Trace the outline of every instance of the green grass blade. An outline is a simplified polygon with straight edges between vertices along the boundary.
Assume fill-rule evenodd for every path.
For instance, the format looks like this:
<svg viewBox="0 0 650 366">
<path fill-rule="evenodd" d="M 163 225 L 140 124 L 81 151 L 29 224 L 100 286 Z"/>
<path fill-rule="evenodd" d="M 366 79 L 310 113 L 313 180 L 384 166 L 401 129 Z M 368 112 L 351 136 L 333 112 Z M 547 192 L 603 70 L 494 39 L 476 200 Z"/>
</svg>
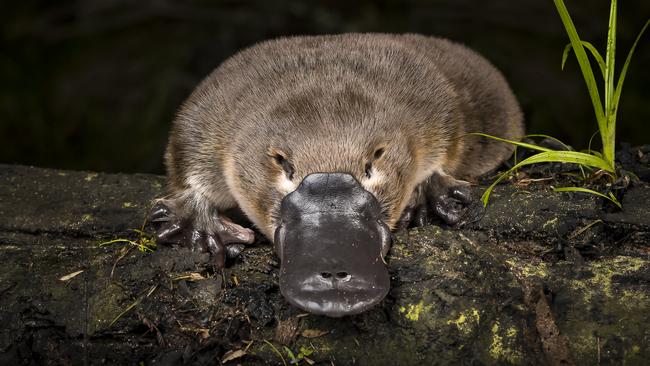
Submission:
<svg viewBox="0 0 650 366">
<path fill-rule="evenodd" d="M 594 155 L 573 151 L 551 151 L 547 152 L 543 152 L 532 156 L 519 163 L 525 165 L 546 162 L 551 162 L 572 163 L 589 166 L 610 172 L 614 172 L 614 169 L 603 159 Z M 526 164 L 522 163 L 526 162 Z"/>
<path fill-rule="evenodd" d="M 510 143 L 515 145 L 542 151 L 541 153 L 532 156 L 524 160 L 515 166 L 547 162 L 553 162 L 574 163 L 582 165 L 590 166 L 608 171 L 609 172 L 614 172 L 614 168 L 610 165 L 602 158 L 594 155 L 575 151 L 557 151 L 535 145 L 514 141 L 477 133 L 479 135 Z"/>
<path fill-rule="evenodd" d="M 572 46 L 589 92 L 596 117 L 598 122 L 599 128 L 603 133 L 606 132 L 607 125 L 597 85 L 588 59 L 576 29 L 571 19 L 567 9 L 562 0 L 554 0 L 555 5 L 571 42 Z"/>
<path fill-rule="evenodd" d="M 284 346 L 283 347 L 287 353 L 289 359 L 291 364 L 297 364 L 299 361 L 294 354 L 288 347 Z"/>
<path fill-rule="evenodd" d="M 482 133 L 469 133 L 469 135 L 481 136 L 499 141 L 505 142 L 510 144 L 526 148 L 539 151 L 545 152 L 554 151 L 551 149 L 547 148 L 536 145 L 526 143 L 512 140 L 505 139 L 490 135 Z"/>
<path fill-rule="evenodd" d="M 602 74 L 603 80 L 605 80 L 606 76 L 605 65 L 605 61 L 595 47 L 589 42 L 585 41 L 581 41 L 584 47 L 586 47 L 591 53 L 594 58 L 598 64 Z M 561 69 L 564 70 L 565 63 L 569 53 L 572 49 L 571 42 L 565 46 L 562 57 Z"/>
<path fill-rule="evenodd" d="M 593 155 L 572 151 L 545 151 L 527 158 L 520 162 L 504 173 L 499 176 L 485 191 L 481 199 L 484 206 L 487 206 L 490 195 L 496 185 L 514 171 L 525 165 L 548 162 L 576 163 L 577 164 L 595 167 L 610 172 L 614 171 L 604 159 Z"/>
<path fill-rule="evenodd" d="M 153 285 L 150 289 L 147 294 L 141 296 L 132 303 L 124 310 L 114 318 L 108 326 L 109 328 L 118 321 L 121 317 L 127 313 L 142 302 L 144 299 L 148 297 L 157 289 L 158 285 Z"/>
<path fill-rule="evenodd" d="M 610 201 L 620 208 L 622 209 L 622 205 L 610 191 L 610 195 L 606 195 L 597 191 L 581 187 L 560 187 L 552 189 L 556 192 L 576 192 L 587 193 L 599 196 L 606 199 Z"/>
<path fill-rule="evenodd" d="M 606 70 L 605 86 L 604 90 L 605 114 L 607 128 L 604 135 L 601 133 L 602 146 L 603 156 L 612 166 L 614 162 L 615 138 L 615 118 L 616 108 L 613 104 L 614 88 L 614 82 L 616 38 L 616 26 L 617 4 L 617 0 L 611 0 L 607 40 L 607 45 L 605 58 Z"/>
<path fill-rule="evenodd" d="M 267 340 L 263 340 L 266 344 L 270 346 L 274 353 L 280 357 L 284 366 L 287 366 L 286 360 L 284 358 L 277 348 L 270 342 Z"/>
<path fill-rule="evenodd" d="M 597 152 L 591 149 L 593 148 L 591 148 L 594 137 L 599 133 L 599 131 L 595 131 L 592 135 L 589 140 L 588 147 L 588 151 L 593 153 Z M 597 154 L 600 155 L 602 154 Z"/>
<path fill-rule="evenodd" d="M 613 100 L 614 116 L 616 113 L 617 109 L 623 85 L 625 78 L 626 78 L 627 70 L 636 47 L 641 37 L 650 24 L 650 19 L 648 19 L 637 36 L 628 54 L 618 79 L 616 90 L 615 89 Z"/>
<path fill-rule="evenodd" d="M 128 243 L 133 245 L 137 245 L 134 241 L 127 239 L 113 239 L 115 240 L 106 241 L 99 244 L 100 247 L 116 243 Z"/>
<path fill-rule="evenodd" d="M 609 117 L 612 111 L 613 106 L 610 104 L 613 100 L 614 86 L 615 55 L 616 43 L 616 26 L 617 4 L 617 0 L 611 0 L 608 30 L 605 66 L 606 73 L 605 84 L 605 114 Z M 603 148 L 610 147 L 604 145 Z M 612 122 L 610 119 L 608 122 Z"/>
<path fill-rule="evenodd" d="M 552 136 L 547 135 L 543 134 L 531 134 L 523 136 L 526 137 L 540 137 L 553 140 L 565 147 L 566 150 L 572 150 L 572 148 L 571 147 L 560 140 Z"/>
<path fill-rule="evenodd" d="M 596 157 L 602 158 L 602 154 L 599 152 L 595 150 L 587 149 L 579 151 L 588 154 L 598 156 Z"/>
<path fill-rule="evenodd" d="M 515 169 L 514 167 L 513 167 L 499 176 L 485 191 L 482 196 L 481 199 L 482 202 L 484 207 L 486 207 L 488 203 L 489 199 L 489 197 L 494 189 L 498 183 L 511 174 Z M 518 164 L 514 166 L 516 167 L 520 164 Z"/>
</svg>

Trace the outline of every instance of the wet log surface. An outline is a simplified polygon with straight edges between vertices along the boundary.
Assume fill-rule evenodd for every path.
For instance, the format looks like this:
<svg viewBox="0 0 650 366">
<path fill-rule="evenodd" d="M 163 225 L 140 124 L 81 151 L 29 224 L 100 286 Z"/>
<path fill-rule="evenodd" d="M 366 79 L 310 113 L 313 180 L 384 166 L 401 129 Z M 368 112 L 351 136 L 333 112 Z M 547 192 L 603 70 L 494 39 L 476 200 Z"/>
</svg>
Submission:
<svg viewBox="0 0 650 366">
<path fill-rule="evenodd" d="M 141 228 L 152 198 L 163 194 L 162 176 L 102 174 L 0 165 L 0 364 L 207 364 L 280 365 L 284 363 L 335 365 L 508 364 L 643 364 L 650 356 L 650 188 L 645 182 L 630 188 L 623 199 L 623 212 L 606 212 L 600 198 L 579 194 L 557 194 L 541 183 L 523 188 L 500 186 L 481 220 L 458 229 L 434 225 L 399 232 L 388 259 L 392 289 L 381 305 L 361 315 L 337 320 L 303 313 L 287 305 L 278 291 L 278 263 L 269 245 L 261 238 L 223 271 L 213 271 L 205 256 L 183 248 L 162 246 L 152 253 L 144 253 L 126 242 L 100 246 L 101 242 L 122 238 L 137 240 L 141 235 L 131 230 Z"/>
</svg>

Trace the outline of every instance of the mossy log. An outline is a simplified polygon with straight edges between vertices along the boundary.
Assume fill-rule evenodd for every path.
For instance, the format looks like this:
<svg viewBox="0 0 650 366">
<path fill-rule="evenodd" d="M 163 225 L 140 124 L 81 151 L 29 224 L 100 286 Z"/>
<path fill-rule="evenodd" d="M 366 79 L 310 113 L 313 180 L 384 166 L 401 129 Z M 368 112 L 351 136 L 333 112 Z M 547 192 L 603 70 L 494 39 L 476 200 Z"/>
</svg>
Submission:
<svg viewBox="0 0 650 366">
<path fill-rule="evenodd" d="M 509 186 L 499 186 L 481 220 L 457 229 L 434 225 L 399 232 L 388 259 L 392 289 L 381 305 L 361 315 L 339 319 L 304 314 L 286 304 L 278 291 L 278 263 L 269 244 L 261 238 L 223 271 L 213 271 L 205 255 L 180 247 L 162 246 L 150 254 L 124 242 L 100 246 L 102 242 L 123 238 L 139 241 L 142 235 L 131 230 L 142 228 L 151 200 L 164 192 L 162 176 L 105 174 L 51 170 L 3 165 L 0 174 L 0 364 L 206 364 L 279 365 L 286 363 L 337 365 L 532 364 L 644 364 L 650 357 L 650 187 L 640 183 L 625 194 L 623 212 L 606 213 L 598 197 L 579 194 L 556 194 L 544 185 L 526 187 L 526 191 Z"/>
</svg>

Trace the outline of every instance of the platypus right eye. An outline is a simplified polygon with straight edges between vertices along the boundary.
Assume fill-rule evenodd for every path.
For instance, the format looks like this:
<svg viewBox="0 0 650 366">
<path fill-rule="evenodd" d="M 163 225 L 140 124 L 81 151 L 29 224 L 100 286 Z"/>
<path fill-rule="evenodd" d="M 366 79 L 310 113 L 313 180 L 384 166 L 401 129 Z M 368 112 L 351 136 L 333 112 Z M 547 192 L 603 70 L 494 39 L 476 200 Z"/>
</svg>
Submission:
<svg viewBox="0 0 650 366">
<path fill-rule="evenodd" d="M 288 178 L 288 179 L 292 180 L 295 171 L 292 165 L 283 155 L 278 153 L 274 155 L 274 159 L 277 164 L 282 167 L 286 174 Z"/>
</svg>

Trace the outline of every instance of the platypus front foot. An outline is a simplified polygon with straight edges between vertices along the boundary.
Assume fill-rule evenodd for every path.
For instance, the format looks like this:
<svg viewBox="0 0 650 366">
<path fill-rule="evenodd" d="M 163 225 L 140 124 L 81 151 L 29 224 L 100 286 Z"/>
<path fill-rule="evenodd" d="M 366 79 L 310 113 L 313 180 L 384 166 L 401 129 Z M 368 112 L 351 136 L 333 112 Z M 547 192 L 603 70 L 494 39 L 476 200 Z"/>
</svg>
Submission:
<svg viewBox="0 0 650 366">
<path fill-rule="evenodd" d="M 466 217 L 471 205 L 474 201 L 470 187 L 470 183 L 460 180 L 455 179 L 448 175 L 440 173 L 435 173 L 419 186 L 416 190 L 411 204 L 406 207 L 403 213 L 398 227 L 402 228 L 427 225 L 436 216 L 444 221 L 447 225 L 456 225 L 462 222 L 464 217 Z"/>
<path fill-rule="evenodd" d="M 442 188 L 440 192 L 433 192 L 432 197 L 429 198 L 432 204 L 435 214 L 448 224 L 453 225 L 459 224 L 467 212 L 469 206 L 473 200 L 470 188 L 468 183 L 465 184 L 450 186 Z"/>
<path fill-rule="evenodd" d="M 201 219 L 197 217 L 183 217 L 177 214 L 176 210 L 167 205 L 163 200 L 154 205 L 150 215 L 150 222 L 155 226 L 157 241 L 161 243 L 174 243 L 188 246 L 194 250 L 210 253 L 214 265 L 218 268 L 224 268 L 226 258 L 236 258 L 243 250 L 245 244 L 252 244 L 255 239 L 255 234 L 251 229 L 245 228 L 233 222 L 225 216 L 218 214 L 216 210 L 206 218 Z"/>
</svg>

